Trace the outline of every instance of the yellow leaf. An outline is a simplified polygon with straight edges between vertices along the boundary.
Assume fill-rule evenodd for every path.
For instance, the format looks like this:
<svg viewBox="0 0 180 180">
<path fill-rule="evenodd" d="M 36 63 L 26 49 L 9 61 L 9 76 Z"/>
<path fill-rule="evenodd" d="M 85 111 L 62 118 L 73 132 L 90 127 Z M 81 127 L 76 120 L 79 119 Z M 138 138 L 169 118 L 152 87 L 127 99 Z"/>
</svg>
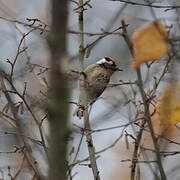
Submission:
<svg viewBox="0 0 180 180">
<path fill-rule="evenodd" d="M 159 115 L 159 120 L 163 123 L 161 124 L 170 125 L 174 125 L 178 123 L 180 123 L 180 83 L 177 83 L 173 85 L 165 89 L 164 89 L 162 97 L 159 101 L 156 107 L 157 112 Z"/>
<path fill-rule="evenodd" d="M 142 64 L 149 61 L 153 61 L 160 60 L 168 51 L 168 45 L 167 41 L 168 33 L 166 30 L 165 26 L 159 21 L 152 23 L 139 30 L 133 34 L 133 38 L 134 54 L 135 61 L 132 67 L 135 70 Z"/>
</svg>

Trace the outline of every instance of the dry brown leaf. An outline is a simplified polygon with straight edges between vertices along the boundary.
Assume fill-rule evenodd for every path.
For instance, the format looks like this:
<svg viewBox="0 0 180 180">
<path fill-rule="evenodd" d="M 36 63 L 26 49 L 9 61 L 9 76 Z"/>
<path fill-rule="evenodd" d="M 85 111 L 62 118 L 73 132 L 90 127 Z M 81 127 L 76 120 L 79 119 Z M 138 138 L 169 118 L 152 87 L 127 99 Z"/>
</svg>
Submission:
<svg viewBox="0 0 180 180">
<path fill-rule="evenodd" d="M 157 112 L 159 115 L 159 120 L 163 123 L 161 124 L 170 125 L 174 125 L 178 123 L 180 123 L 180 83 L 176 83 L 169 87 L 165 89 L 164 89 L 162 97 L 159 101 L 156 108 Z"/>
<path fill-rule="evenodd" d="M 135 70 L 142 64 L 149 61 L 154 61 L 159 60 L 165 55 L 168 53 L 168 45 L 167 41 L 168 33 L 166 30 L 165 26 L 159 21 L 158 21 L 146 26 L 135 32 L 133 36 L 134 55 L 135 61 L 132 67 Z"/>
</svg>

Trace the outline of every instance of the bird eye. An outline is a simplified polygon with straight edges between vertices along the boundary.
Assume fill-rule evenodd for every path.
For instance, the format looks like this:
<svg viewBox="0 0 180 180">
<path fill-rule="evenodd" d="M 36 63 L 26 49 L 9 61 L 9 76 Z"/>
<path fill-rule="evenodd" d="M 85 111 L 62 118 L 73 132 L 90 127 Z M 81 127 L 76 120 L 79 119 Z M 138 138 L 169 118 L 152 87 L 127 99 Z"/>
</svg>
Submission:
<svg viewBox="0 0 180 180">
<path fill-rule="evenodd" d="M 108 61 L 112 61 L 108 58 L 110 57 L 106 57 L 104 58 Z"/>
<path fill-rule="evenodd" d="M 115 59 L 114 59 L 110 57 L 105 57 L 106 61 L 108 61 L 109 64 L 116 65 L 117 64 Z"/>
</svg>

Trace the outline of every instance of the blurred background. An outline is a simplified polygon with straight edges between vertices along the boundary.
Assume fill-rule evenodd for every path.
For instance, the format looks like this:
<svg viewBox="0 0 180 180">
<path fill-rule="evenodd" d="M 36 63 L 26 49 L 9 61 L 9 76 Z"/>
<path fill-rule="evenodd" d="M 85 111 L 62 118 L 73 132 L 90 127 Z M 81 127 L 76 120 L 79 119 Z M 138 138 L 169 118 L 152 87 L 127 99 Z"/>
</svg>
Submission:
<svg viewBox="0 0 180 180">
<path fill-rule="evenodd" d="M 121 35 L 121 29 L 115 32 L 105 36 L 96 43 L 91 50 L 89 57 L 84 59 L 85 67 L 104 57 L 109 56 L 117 60 L 119 67 L 123 69 L 123 72 L 116 72 L 111 79 L 111 84 L 116 84 L 120 83 L 122 85 L 107 88 L 103 94 L 93 106 L 91 110 L 90 117 L 91 126 L 93 130 L 102 129 L 92 134 L 96 152 L 103 151 L 98 154 L 97 162 L 102 180 L 111 180 L 130 179 L 131 162 L 134 146 L 134 139 L 137 135 L 139 130 L 139 125 L 132 124 L 118 128 L 114 128 L 103 130 L 105 128 L 116 127 L 124 125 L 135 120 L 139 114 L 142 109 L 138 87 L 132 84 L 137 80 L 136 73 L 131 67 L 133 59 L 127 46 Z M 51 10 L 50 1 L 46 0 L 0 0 L 0 67 L 8 74 L 12 73 L 12 64 L 15 60 L 13 75 L 13 80 L 16 90 L 21 94 L 27 93 L 25 99 L 38 121 L 42 122 L 41 126 L 44 139 L 47 144 L 49 132 L 46 110 L 47 92 L 49 85 L 48 74 L 50 70 L 50 55 L 47 40 L 51 22 Z M 88 33 L 94 34 L 107 32 L 111 32 L 121 26 L 121 21 L 125 19 L 129 36 L 144 26 L 160 18 L 166 26 L 171 28 L 169 33 L 171 37 L 175 39 L 173 48 L 177 53 L 167 72 L 163 76 L 157 89 L 154 103 L 155 105 L 162 94 L 162 89 L 179 80 L 179 34 L 180 30 L 179 19 L 180 18 L 179 9 L 161 8 L 154 8 L 129 4 L 117 1 L 99 0 L 97 1 L 90 1 L 91 9 L 88 5 L 84 14 L 84 19 L 85 47 L 103 35 L 88 35 Z M 48 171 L 48 166 L 45 153 L 42 144 L 38 144 L 38 140 L 42 139 L 39 127 L 31 113 L 24 104 L 24 99 L 17 94 L 12 92 L 12 99 L 17 108 L 24 135 L 17 128 L 16 123 L 12 117 L 5 95 L 1 91 L 0 116 L 0 178 L 6 180 L 13 179 L 25 180 L 33 179 L 33 171 L 37 168 L 42 174 L 46 176 Z M 93 178 L 91 170 L 88 166 L 87 160 L 72 166 L 74 162 L 80 161 L 88 157 L 88 152 L 85 138 L 80 132 L 80 127 L 83 127 L 83 122 L 72 115 L 76 105 L 70 104 L 69 125 L 72 131 L 71 137 L 69 143 L 68 158 L 74 180 L 92 180 Z M 165 135 L 166 139 L 160 139 L 161 149 L 168 152 L 171 151 L 170 155 L 165 154 L 163 160 L 163 165 L 167 174 L 168 179 L 178 180 L 180 176 L 178 172 L 180 167 L 179 148 L 180 132 L 178 128 L 173 126 L 167 129 L 159 123 L 158 115 L 154 112 L 152 119 L 156 133 L 160 135 Z M 79 44 L 78 39 L 78 34 L 79 30 L 78 25 L 78 13 L 74 9 L 78 7 L 73 1 L 69 1 L 68 10 L 68 20 L 67 49 L 71 60 L 69 63 L 70 68 L 78 71 L 79 67 L 78 56 Z M 141 143 L 143 148 L 138 153 L 139 158 L 142 162 L 138 163 L 141 179 L 155 179 L 156 170 L 155 159 L 151 137 L 148 131 L 143 134 L 143 138 Z M 154 62 L 150 68 L 146 65 L 142 66 L 142 76 L 145 88 L 148 91 L 152 90 L 155 78 L 159 79 L 168 60 L 168 56 L 164 56 L 161 61 Z M 69 101 L 78 102 L 77 74 L 72 74 L 72 79 L 70 83 L 71 93 Z M 159 6 L 180 6 L 179 0 L 173 1 L 150 1 Z M 28 147 L 28 155 L 30 163 L 25 160 L 26 154 L 23 148 L 24 138 Z M 134 1 L 132 2 L 144 3 L 149 2 L 141 0 Z M 6 85 L 7 89 L 11 87 L 8 83 Z M 154 106 L 150 107 L 153 113 Z"/>
</svg>

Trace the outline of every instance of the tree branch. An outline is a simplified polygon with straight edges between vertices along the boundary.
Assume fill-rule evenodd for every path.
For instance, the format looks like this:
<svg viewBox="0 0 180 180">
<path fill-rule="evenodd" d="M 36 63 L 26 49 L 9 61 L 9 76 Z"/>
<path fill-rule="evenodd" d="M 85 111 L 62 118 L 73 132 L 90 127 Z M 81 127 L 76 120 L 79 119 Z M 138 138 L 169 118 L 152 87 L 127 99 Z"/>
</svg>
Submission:
<svg viewBox="0 0 180 180">
<path fill-rule="evenodd" d="M 83 11 L 84 11 L 83 6 L 83 0 L 79 0 L 79 32 L 80 30 L 79 39 L 79 56 L 80 68 L 80 72 L 83 72 L 84 70 L 84 35 L 84 28 Z M 94 147 L 91 133 L 90 133 L 87 131 L 85 131 L 86 139 L 87 139 L 87 143 L 89 154 L 91 166 L 93 172 L 94 180 L 100 180 L 99 172 L 97 166 L 95 154 L 95 150 Z M 84 128 L 87 129 L 91 129 L 89 119 L 88 108 L 85 108 L 84 115 Z M 85 75 L 81 74 L 79 80 L 80 78 L 80 83 L 84 83 L 84 76 Z M 82 88 L 81 87 L 80 90 L 80 94 L 82 90 Z"/>
<path fill-rule="evenodd" d="M 144 118 L 145 118 L 147 123 L 150 130 L 151 135 L 155 149 L 157 161 L 157 165 L 158 165 L 162 180 L 166 180 L 166 176 L 162 165 L 160 153 L 159 147 L 156 139 L 153 126 L 151 120 L 151 116 L 149 110 L 149 103 L 150 103 L 148 99 L 144 90 L 143 85 L 141 74 L 140 67 L 137 71 L 138 85 L 140 92 L 144 107 Z M 132 55 L 133 56 L 134 56 L 133 47 L 133 45 L 131 41 L 128 36 L 126 28 L 126 26 L 124 26 L 123 31 L 123 36 L 127 44 Z M 125 21 L 123 19 L 122 22 L 122 26 L 125 25 Z"/>
<path fill-rule="evenodd" d="M 67 30 L 66 32 L 67 26 L 67 0 L 51 0 L 52 8 L 52 21 L 51 32 L 49 40 L 49 44 L 51 53 L 51 66 L 50 83 L 50 87 L 51 91 L 49 93 L 48 109 L 49 113 L 48 116 L 50 127 L 50 135 L 49 139 L 50 151 L 50 160 L 49 175 L 48 180 L 67 180 L 67 143 L 68 137 L 70 132 L 68 124 L 69 105 L 68 101 L 69 95 L 68 79 L 64 69 L 64 63 L 67 62 L 66 53 L 66 36 Z"/>
</svg>

